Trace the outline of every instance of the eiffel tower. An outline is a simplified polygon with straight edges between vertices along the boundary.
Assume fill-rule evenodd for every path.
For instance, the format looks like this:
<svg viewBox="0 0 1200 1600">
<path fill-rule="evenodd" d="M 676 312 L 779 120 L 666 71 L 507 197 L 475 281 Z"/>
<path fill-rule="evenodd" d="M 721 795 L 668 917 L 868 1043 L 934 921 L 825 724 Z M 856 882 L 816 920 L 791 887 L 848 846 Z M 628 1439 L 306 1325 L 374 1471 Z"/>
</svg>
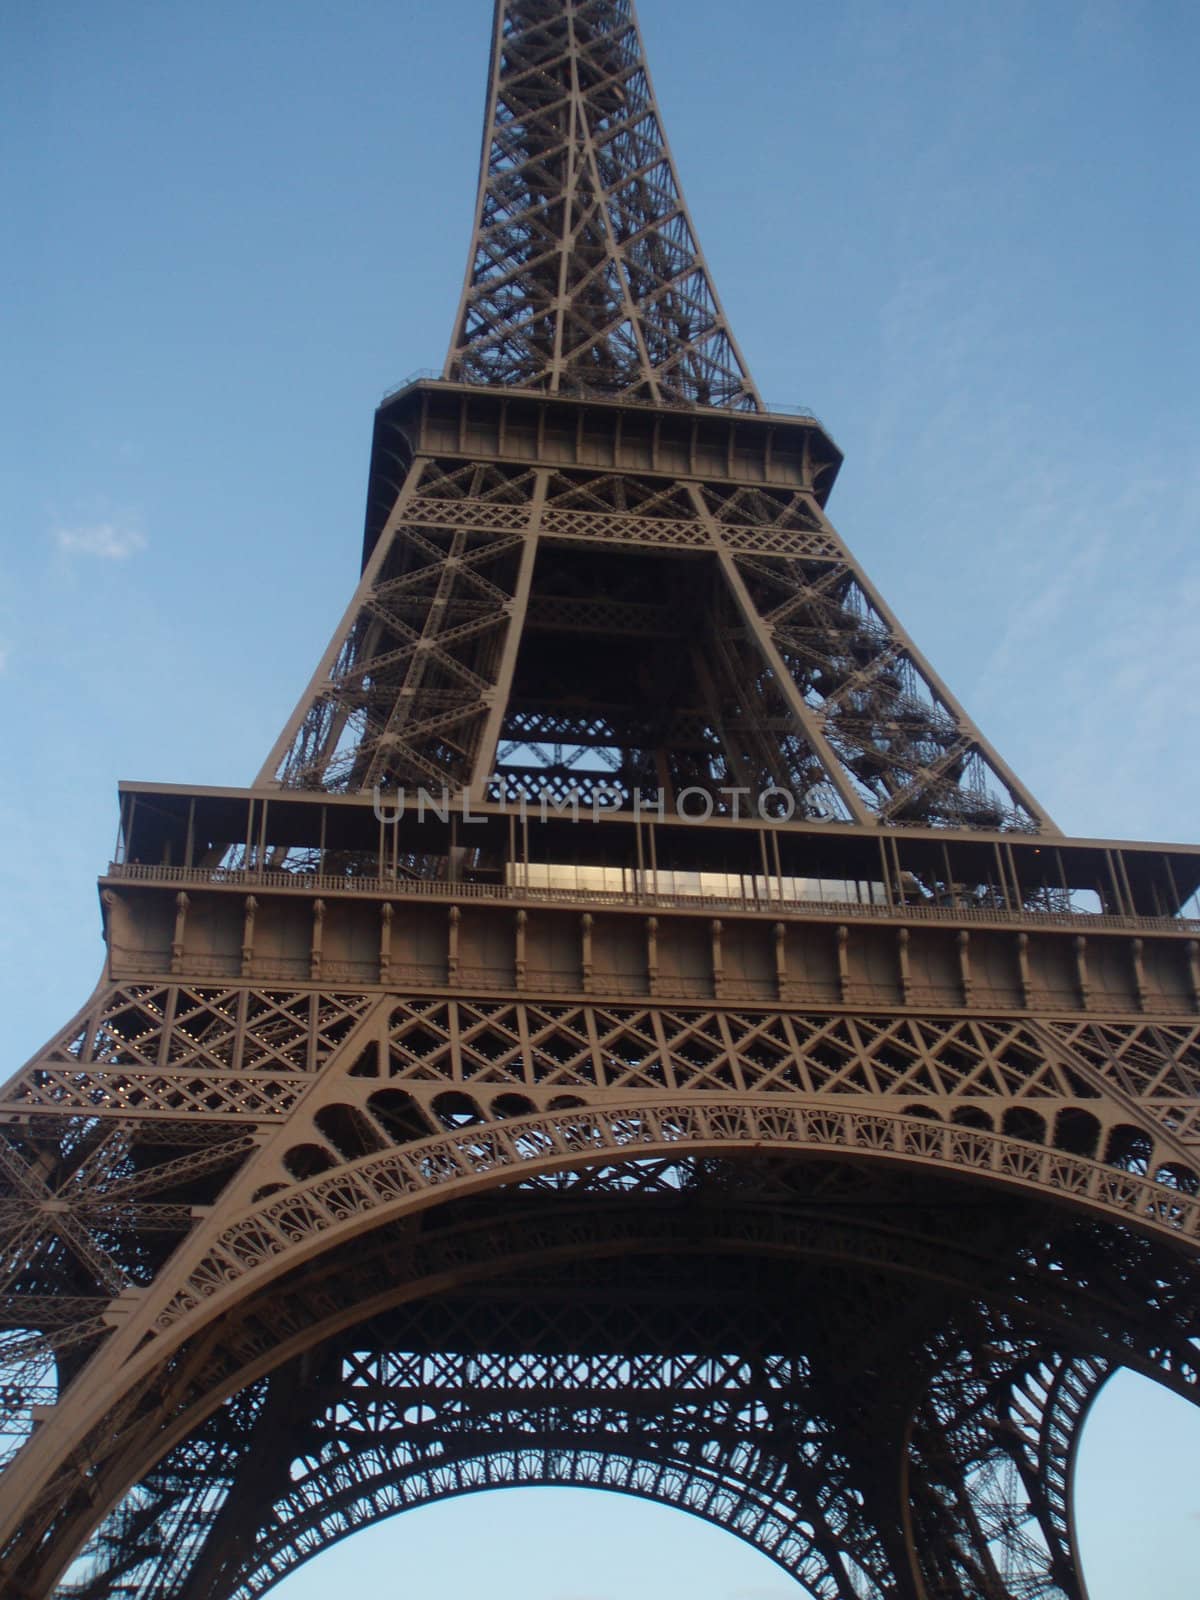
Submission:
<svg viewBox="0 0 1200 1600">
<path fill-rule="evenodd" d="M 816 419 L 764 407 L 711 284 L 662 128 L 630 0 L 497 0 L 473 246 L 444 374 L 389 394 L 376 412 L 361 579 L 314 677 L 252 788 L 122 785 L 118 857 L 100 879 L 107 961 L 92 999 L 0 1093 L 0 1225 L 4 1238 L 0 1515 L 4 1595 L 16 1600 L 251 1600 L 337 1538 L 405 1508 L 498 1485 L 555 1483 L 623 1489 L 709 1518 L 770 1555 L 814 1600 L 1085 1600 L 1070 1502 L 1080 1427 L 1108 1374 L 1125 1366 L 1195 1400 L 1200 1383 L 1200 925 L 1181 914 L 1200 883 L 1200 850 L 1065 837 L 939 681 L 825 514 L 842 456 Z"/>
</svg>

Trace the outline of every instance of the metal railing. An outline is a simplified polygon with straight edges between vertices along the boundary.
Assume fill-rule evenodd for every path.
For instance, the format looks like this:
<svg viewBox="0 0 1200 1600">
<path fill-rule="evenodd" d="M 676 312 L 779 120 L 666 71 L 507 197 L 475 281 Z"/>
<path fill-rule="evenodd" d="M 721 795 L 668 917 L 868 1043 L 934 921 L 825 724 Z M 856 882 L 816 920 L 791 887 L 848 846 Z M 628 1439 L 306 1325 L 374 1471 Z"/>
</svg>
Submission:
<svg viewBox="0 0 1200 1600">
<path fill-rule="evenodd" d="M 578 399 L 615 402 L 651 409 L 669 409 L 704 415 L 727 415 L 751 417 L 765 415 L 777 415 L 822 424 L 810 408 L 792 403 L 760 401 L 753 409 L 722 405 L 703 405 L 693 401 L 668 398 L 654 399 L 625 392 L 601 389 L 577 383 L 570 383 L 554 391 L 527 388 L 516 384 L 468 384 L 485 394 L 505 393 L 536 400 L 557 399 Z M 418 382 L 450 382 L 440 370 L 421 368 L 412 372 L 402 381 L 384 392 L 379 405 L 385 405 Z"/>
<path fill-rule="evenodd" d="M 580 906 L 760 913 L 839 921 L 908 920 L 950 924 L 1031 927 L 1085 931 L 1155 931 L 1200 934 L 1200 919 L 1123 915 L 1077 911 L 1063 912 L 1022 908 L 935 905 L 909 902 L 885 903 L 796 899 L 769 895 L 724 896 L 708 894 L 666 893 L 643 889 L 615 890 L 546 887 L 384 876 L 350 876 L 249 868 L 204 868 L 134 863 L 111 863 L 106 876 L 114 880 L 186 886 L 288 891 L 313 895 L 355 894 L 384 897 Z"/>
</svg>

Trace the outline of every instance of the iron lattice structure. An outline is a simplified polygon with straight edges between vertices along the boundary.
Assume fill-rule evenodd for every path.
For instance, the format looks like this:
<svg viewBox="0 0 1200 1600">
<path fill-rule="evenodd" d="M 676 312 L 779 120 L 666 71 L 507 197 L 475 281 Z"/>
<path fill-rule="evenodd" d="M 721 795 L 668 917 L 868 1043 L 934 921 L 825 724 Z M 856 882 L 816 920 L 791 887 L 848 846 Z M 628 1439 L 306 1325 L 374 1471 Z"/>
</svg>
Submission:
<svg viewBox="0 0 1200 1600">
<path fill-rule="evenodd" d="M 701 255 L 662 126 L 631 4 L 559 4 L 532 0 L 496 8 L 474 236 L 446 376 L 459 381 L 629 396 L 653 402 L 757 409 L 758 399 Z"/>
<path fill-rule="evenodd" d="M 1070 1504 L 1082 1418 L 1110 1371 L 1125 1365 L 1195 1398 L 1200 1194 L 1200 924 L 1184 915 L 1200 881 L 1197 849 L 1064 838 L 933 673 L 826 518 L 840 454 L 814 418 L 765 412 L 730 333 L 685 209 L 627 0 L 499 0 L 475 231 L 446 373 L 388 396 L 376 415 L 361 579 L 336 635 L 254 786 L 245 790 L 122 785 L 120 851 L 100 882 L 108 954 L 96 994 L 0 1092 L 1 1540 L 5 1593 L 28 1600 L 249 1600 L 331 1541 L 403 1508 L 500 1484 L 568 1483 L 622 1488 L 706 1516 L 765 1550 L 816 1600 L 1085 1600 Z"/>
</svg>

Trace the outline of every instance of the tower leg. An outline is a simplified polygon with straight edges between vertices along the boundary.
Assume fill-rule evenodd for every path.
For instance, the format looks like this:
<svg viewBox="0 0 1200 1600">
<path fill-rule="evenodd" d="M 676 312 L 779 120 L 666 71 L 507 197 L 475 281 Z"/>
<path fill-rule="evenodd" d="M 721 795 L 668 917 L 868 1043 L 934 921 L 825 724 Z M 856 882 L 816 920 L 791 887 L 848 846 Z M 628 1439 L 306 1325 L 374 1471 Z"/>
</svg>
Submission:
<svg viewBox="0 0 1200 1600">
<path fill-rule="evenodd" d="M 1088 1600 L 1075 1542 L 1070 1496 L 1076 1453 L 1086 1411 L 1111 1370 L 1105 1361 L 1047 1352 L 1046 1348 L 1007 1349 L 977 1345 L 962 1364 L 942 1370 L 911 1423 L 905 1462 L 906 1503 L 913 1562 L 922 1599 L 987 1600 Z"/>
</svg>

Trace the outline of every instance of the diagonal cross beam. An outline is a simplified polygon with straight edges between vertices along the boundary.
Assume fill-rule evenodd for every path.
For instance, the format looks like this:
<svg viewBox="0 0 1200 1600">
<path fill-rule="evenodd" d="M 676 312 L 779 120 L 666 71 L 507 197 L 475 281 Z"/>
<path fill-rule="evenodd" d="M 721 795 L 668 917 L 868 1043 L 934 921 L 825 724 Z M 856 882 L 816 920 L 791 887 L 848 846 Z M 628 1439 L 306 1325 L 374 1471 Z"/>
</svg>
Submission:
<svg viewBox="0 0 1200 1600">
<path fill-rule="evenodd" d="M 446 372 L 450 380 L 582 392 L 629 393 L 654 401 L 754 410 L 761 404 L 709 276 L 662 127 L 631 0 L 568 0 L 550 12 L 535 0 L 497 0 L 474 235 Z"/>
</svg>

